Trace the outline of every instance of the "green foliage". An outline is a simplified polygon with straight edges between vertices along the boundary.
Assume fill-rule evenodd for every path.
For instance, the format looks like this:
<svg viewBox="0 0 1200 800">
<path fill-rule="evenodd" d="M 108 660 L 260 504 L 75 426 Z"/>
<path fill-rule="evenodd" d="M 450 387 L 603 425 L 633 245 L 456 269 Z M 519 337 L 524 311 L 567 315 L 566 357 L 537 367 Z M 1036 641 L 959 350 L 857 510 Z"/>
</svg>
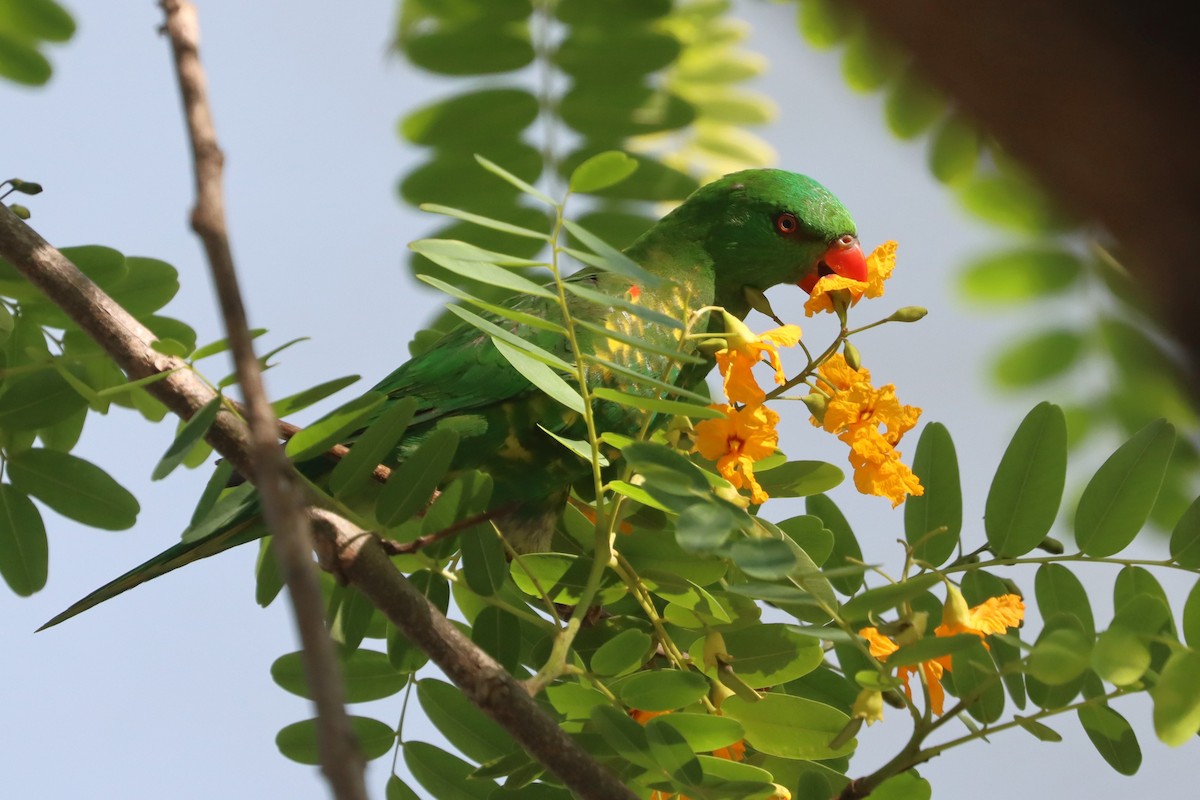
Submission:
<svg viewBox="0 0 1200 800">
<path fill-rule="evenodd" d="M 41 51 L 43 45 L 49 43 L 65 43 L 75 34 L 75 24 L 71 15 L 53 0 L 0 0 L 0 76 L 21 84 L 36 86 L 45 84 L 53 74 L 51 64 Z"/>
</svg>

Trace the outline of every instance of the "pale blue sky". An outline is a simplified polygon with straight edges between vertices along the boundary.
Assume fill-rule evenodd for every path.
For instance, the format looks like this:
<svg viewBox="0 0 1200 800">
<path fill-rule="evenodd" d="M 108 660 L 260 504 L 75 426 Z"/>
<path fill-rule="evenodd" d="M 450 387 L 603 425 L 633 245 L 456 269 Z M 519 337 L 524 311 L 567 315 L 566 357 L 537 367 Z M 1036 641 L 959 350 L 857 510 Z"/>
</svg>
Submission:
<svg viewBox="0 0 1200 800">
<path fill-rule="evenodd" d="M 44 634 L 32 630 L 78 597 L 174 542 L 207 474 L 179 472 L 153 485 L 147 476 L 174 433 L 120 410 L 90 422 L 78 453 L 100 464 L 139 496 L 144 508 L 135 530 L 115 533 L 85 529 L 45 512 L 51 537 L 50 585 L 29 600 L 0 589 L 0 701 L 6 734 L 0 757 L 6 797 L 323 797 L 327 792 L 319 774 L 279 757 L 272 740 L 280 727 L 311 715 L 306 703 L 273 685 L 267 668 L 296 644 L 283 603 L 262 611 L 253 603 L 254 548 L 244 548 L 173 573 Z M 201 0 L 203 48 L 219 135 L 227 155 L 226 186 L 233 244 L 253 325 L 270 328 L 269 344 L 311 336 L 266 377 L 274 397 L 341 375 L 357 372 L 370 384 L 407 357 L 407 340 L 442 300 L 413 282 L 403 264 L 405 243 L 430 231 L 432 222 L 398 204 L 393 186 L 421 155 L 394 135 L 396 118 L 425 100 L 454 90 L 454 83 L 421 75 L 386 51 L 393 4 Z M 924 419 L 945 422 L 956 439 L 964 478 L 966 537 L 978 543 L 985 490 L 1009 436 L 1035 398 L 1001 399 L 983 389 L 983 360 L 1005 336 L 1021 329 L 1022 320 L 967 310 L 952 294 L 953 274 L 965 258 L 1006 240 L 957 211 L 951 198 L 927 176 L 921 144 L 899 144 L 883 128 L 879 97 L 850 95 L 839 76 L 836 54 L 810 52 L 795 35 L 792 6 L 749 1 L 738 6 L 756 28 L 749 45 L 770 57 L 771 72 L 756 85 L 780 103 L 779 121 L 764 131 L 786 168 L 810 174 L 829 186 L 855 214 L 864 245 L 899 240 L 899 267 L 879 311 L 916 303 L 931 309 L 925 322 L 867 333 L 857 343 L 879 382 L 895 382 L 902 400 L 925 408 Z M 56 246 L 96 243 L 166 260 L 180 269 L 184 289 L 167 311 L 197 326 L 202 342 L 221 337 L 199 246 L 187 226 L 192 187 L 177 94 L 156 2 L 94 4 L 72 3 L 80 31 L 70 44 L 52 51 L 56 74 L 48 87 L 33 92 L 0 82 L 0 172 L 42 182 L 47 192 L 29 201 L 35 227 Z M 1048 746 L 1014 731 L 950 754 L 923 768 L 939 797 L 1087 796 L 1102 800 L 1162 792 L 1187 780 L 1191 744 L 1171 752 L 1152 738 L 1148 702 L 1138 699 L 1118 705 L 1140 731 L 1145 759 L 1138 777 L 1120 778 L 1093 751 L 1073 718 L 1054 723 L 1067 742 Z M 872 558 L 897 563 L 903 515 L 845 485 L 834 493 Z M 845 450 L 809 426 L 800 408 L 785 417 L 784 449 L 794 458 L 823 458 L 843 465 Z M 908 729 L 896 713 L 861 735 L 855 775 L 891 755 Z M 820 342 L 829 329 L 802 319 L 802 294 L 782 287 L 772 294 L 775 310 Z M 400 696 L 362 710 L 388 722 L 399 717 Z M 371 793 L 381 797 L 390 757 L 370 766 Z M 411 711 L 406 738 L 438 739 Z M 798 502 L 779 501 L 774 519 L 800 513 Z M 1098 623 L 1108 620 L 1107 589 L 1096 601 Z"/>
</svg>

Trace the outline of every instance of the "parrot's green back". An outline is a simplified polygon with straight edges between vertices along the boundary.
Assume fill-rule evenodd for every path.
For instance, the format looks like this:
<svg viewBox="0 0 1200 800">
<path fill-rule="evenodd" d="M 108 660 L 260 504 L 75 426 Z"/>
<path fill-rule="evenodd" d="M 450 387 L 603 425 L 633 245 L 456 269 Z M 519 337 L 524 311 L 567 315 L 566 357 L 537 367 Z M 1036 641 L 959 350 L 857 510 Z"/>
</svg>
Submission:
<svg viewBox="0 0 1200 800">
<path fill-rule="evenodd" d="M 763 291 L 781 283 L 797 283 L 827 268 L 828 255 L 855 238 L 854 222 L 839 201 L 821 185 L 803 176 L 778 170 L 748 170 L 705 185 L 628 247 L 625 253 L 658 279 L 654 285 L 638 285 L 618 274 L 587 269 L 569 278 L 589 289 L 683 320 L 694 309 L 716 305 L 741 318 L 749 311 L 746 288 Z M 373 388 L 388 397 L 383 410 L 403 398 L 415 398 L 418 410 L 388 466 L 400 464 L 435 430 L 450 426 L 460 438 L 449 476 L 474 468 L 492 475 L 492 508 L 500 511 L 495 522 L 518 552 L 546 551 L 572 484 L 591 470 L 589 466 L 546 433 L 575 440 L 587 438 L 582 417 L 540 391 L 512 367 L 481 330 L 464 324 L 446 334 L 427 350 L 396 369 Z M 615 337 L 635 337 L 663 349 L 679 348 L 690 355 L 699 355 L 690 343 L 679 344 L 678 330 L 651 323 L 619 306 L 608 307 L 572 296 L 571 316 L 591 325 L 576 327 L 580 349 L 616 366 L 589 365 L 586 379 L 592 388 L 603 386 L 639 394 L 651 394 L 650 384 L 638 384 L 638 376 L 661 379 L 688 389 L 701 383 L 712 362 L 680 368 L 678 361 L 601 334 L 596 329 L 612 330 Z M 54 625 L 160 574 L 262 536 L 257 495 L 246 488 L 224 501 L 229 510 L 217 528 L 185 532 L 183 541 L 85 597 L 42 627 Z M 569 362 L 573 360 L 566 338 L 552 331 L 493 315 L 490 321 Z M 621 404 L 595 400 L 594 412 L 599 430 L 633 436 L 642 422 L 640 414 Z M 561 312 L 554 300 L 522 295 L 508 304 L 530 315 L 561 323 Z M 321 457 L 297 465 L 306 476 L 317 480 L 333 466 Z"/>
</svg>

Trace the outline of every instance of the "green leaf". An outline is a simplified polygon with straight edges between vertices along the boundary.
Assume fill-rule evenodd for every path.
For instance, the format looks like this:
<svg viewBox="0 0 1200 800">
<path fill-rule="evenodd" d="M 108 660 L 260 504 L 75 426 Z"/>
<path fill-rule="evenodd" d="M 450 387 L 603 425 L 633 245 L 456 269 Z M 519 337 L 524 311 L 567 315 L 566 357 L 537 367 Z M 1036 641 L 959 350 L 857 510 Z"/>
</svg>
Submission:
<svg viewBox="0 0 1200 800">
<path fill-rule="evenodd" d="M 769 692 L 758 702 L 747 701 L 737 696 L 728 698 L 722 706 L 722 714 L 741 723 L 745 729 L 747 742 L 760 752 L 788 759 L 821 760 L 842 756 L 853 752 L 856 744 L 853 739 L 835 749 L 829 747 L 829 743 L 844 727 L 850 719 L 845 713 L 822 703 L 796 696 Z"/>
<path fill-rule="evenodd" d="M 884 107 L 885 118 L 891 131 L 900 139 L 912 139 L 922 134 L 941 118 L 946 106 L 945 97 L 922 78 L 913 67 L 909 67 L 888 91 Z"/>
<path fill-rule="evenodd" d="M 135 497 L 100 468 L 76 456 L 48 449 L 33 448 L 11 456 L 8 460 L 9 478 L 18 489 L 40 500 L 60 514 L 83 524 L 107 530 L 125 530 L 135 524 L 140 507 Z"/>
<path fill-rule="evenodd" d="M 957 187 L 959 201 L 965 209 L 986 222 L 1017 233 L 1042 235 L 1062 231 L 1070 227 L 1071 222 L 1044 191 L 1030 180 L 1010 173 L 990 173 L 973 176 Z"/>
<path fill-rule="evenodd" d="M 878 90 L 896 74 L 901 64 L 900 56 L 895 46 L 874 32 L 865 24 L 860 24 L 846 42 L 842 60 L 842 74 L 848 86 L 853 90 L 860 92 L 868 92 Z"/>
<path fill-rule="evenodd" d="M 1153 716 L 1155 731 L 1163 742 L 1174 747 L 1193 739 L 1200 730 L 1200 651 L 1182 650 L 1172 654 L 1163 669 L 1158 682 L 1149 692 L 1154 703 Z"/>
<path fill-rule="evenodd" d="M 819 639 L 796 632 L 795 626 L 779 623 L 762 623 L 724 633 L 725 649 L 732 658 L 732 666 L 739 677 L 752 686 L 778 686 L 808 674 L 822 664 L 824 654 Z M 694 665 L 703 664 L 703 637 L 690 648 Z M 705 667 L 709 674 L 715 676 L 715 671 Z"/>
<path fill-rule="evenodd" d="M 451 684 L 433 679 L 423 679 L 417 682 L 417 698 L 430 720 L 452 745 L 469 758 L 481 763 L 511 753 L 517 748 L 517 744 L 509 735 L 468 700 L 461 690 Z"/>
<path fill-rule="evenodd" d="M 448 305 L 447 310 L 483 332 L 493 338 L 498 338 L 519 349 L 542 363 L 570 374 L 575 374 L 575 368 L 558 356 L 534 344 L 528 340 L 511 331 L 507 330 L 460 306 L 454 305 Z"/>
<path fill-rule="evenodd" d="M 906 541 L 913 546 L 915 557 L 936 567 L 941 565 L 952 555 L 960 540 L 962 524 L 962 498 L 958 462 L 953 442 L 945 426 L 935 422 L 925 427 L 918 442 L 912 468 L 925 490 L 923 495 L 910 497 L 905 504 L 904 520 Z M 944 531 L 934 532 L 943 527 Z"/>
<path fill-rule="evenodd" d="M 366 423 L 385 402 L 385 395 L 372 391 L 352 400 L 336 409 L 294 435 L 288 442 L 285 448 L 286 455 L 294 461 L 301 461 L 323 454 L 333 445 L 342 442 L 351 433 Z"/>
<path fill-rule="evenodd" d="M 68 12 L 52 0 L 18 0 L 14 2 L 7 2 L 2 4 L 6 28 L 17 31 L 31 38 L 64 43 L 72 37 L 76 29 L 74 21 Z"/>
<path fill-rule="evenodd" d="M 560 553 L 536 553 L 522 556 L 519 563 L 514 560 L 510 567 L 510 574 L 518 588 L 527 595 L 539 597 L 543 590 L 552 601 L 565 604 L 577 603 L 586 584 L 591 565 L 591 559 Z M 601 590 L 596 602 L 611 603 L 625 594 L 625 587 L 612 571 L 606 571 L 601 583 Z"/>
<path fill-rule="evenodd" d="M 997 721 L 1002 715 L 1005 703 L 1004 685 L 998 678 L 995 662 L 978 637 L 973 637 L 975 641 L 967 643 L 966 647 L 952 657 L 952 680 L 957 693 L 961 698 L 973 698 L 967 709 L 971 717 L 980 722 L 989 723 Z"/>
<path fill-rule="evenodd" d="M 1079 579 L 1065 566 L 1058 564 L 1045 564 L 1038 568 L 1035 579 L 1035 594 L 1043 620 L 1062 614 L 1070 615 L 1079 621 L 1081 629 L 1090 637 L 1094 636 L 1095 629 L 1094 620 L 1087 593 Z"/>
<path fill-rule="evenodd" d="M 1036 679 L 1049 686 L 1060 686 L 1068 683 L 1079 677 L 1090 665 L 1092 638 L 1072 625 L 1043 629 L 1028 657 L 1028 673 Z"/>
<path fill-rule="evenodd" d="M 775 498 L 792 497 L 805 497 L 823 493 L 839 485 L 845 479 L 841 469 L 829 463 L 817 461 L 790 461 L 765 471 L 756 472 L 757 479 L 768 495 Z"/>
<path fill-rule="evenodd" d="M 350 375 L 326 382 L 273 402 L 271 407 L 276 416 L 282 418 L 311 406 L 346 387 L 358 381 L 360 377 L 356 375 Z"/>
<path fill-rule="evenodd" d="M 723 504 L 698 502 L 690 505 L 682 511 L 676 521 L 675 530 L 675 537 L 681 549 L 695 553 L 709 553 L 723 546 L 734 531 L 738 529 L 737 520 L 732 510 Z M 789 563 L 795 564 L 789 550 L 788 557 Z"/>
<path fill-rule="evenodd" d="M 385 788 L 385 800 L 422 800 L 403 780 L 401 780 L 397 775 L 393 774 L 388 779 Z"/>
<path fill-rule="evenodd" d="M 841 607 L 840 614 L 848 622 L 855 623 L 867 620 L 869 614 L 879 614 L 889 610 L 924 593 L 931 587 L 939 583 L 939 576 L 931 573 L 927 573 L 910 578 L 900 583 L 890 584 L 865 591 L 854 597 Z"/>
<path fill-rule="evenodd" d="M 577 391 L 549 367 L 517 348 L 496 337 L 492 337 L 491 342 L 511 366 L 537 388 L 569 409 L 581 414 L 585 413 L 584 401 Z"/>
<path fill-rule="evenodd" d="M 602 268 L 630 279 L 637 285 L 648 288 L 655 288 L 662 284 L 662 279 L 658 276 L 648 272 L 634 261 L 577 223 L 570 220 L 564 220 L 563 225 L 573 236 L 602 260 Z"/>
<path fill-rule="evenodd" d="M 393 402 L 385 401 L 385 410 L 356 439 L 348 454 L 335 465 L 329 479 L 329 490 L 336 496 L 341 496 L 358 483 L 367 480 L 377 466 L 389 460 L 403 436 L 414 415 L 418 400 L 414 397 L 406 397 Z"/>
<path fill-rule="evenodd" d="M 1130 776 L 1136 773 L 1141 765 L 1142 757 L 1140 746 L 1131 725 L 1117 712 L 1104 704 L 1091 704 L 1080 708 L 1077 713 L 1081 725 L 1098 752 L 1111 767 L 1120 774 Z"/>
<path fill-rule="evenodd" d="M 997 304 L 1025 303 L 1033 299 L 1060 294 L 1075 284 L 1083 273 L 1084 267 L 1082 260 L 1073 252 L 1053 247 L 1041 246 L 1021 248 L 990 254 L 970 263 L 960 276 L 960 290 L 967 299 L 980 303 Z"/>
<path fill-rule="evenodd" d="M 617 403 L 625 406 L 655 413 L 676 416 L 683 416 L 693 419 L 715 419 L 725 417 L 719 410 L 692 403 L 630 394 L 613 389 L 600 387 L 592 390 L 592 396 L 599 399 Z"/>
<path fill-rule="evenodd" d="M 427 504 L 449 468 L 458 446 L 459 438 L 457 433 L 448 429 L 435 429 L 422 443 L 418 450 L 395 469 L 384 486 L 376 502 L 376 518 L 387 528 L 393 528 L 401 524 Z"/>
<path fill-rule="evenodd" d="M 844 516 L 835 503 L 824 494 L 819 494 L 806 497 L 806 513 L 819 517 L 826 528 L 832 532 L 834 537 L 833 551 L 825 562 L 828 569 L 836 569 L 863 560 L 863 554 L 855 536 Z M 847 575 L 830 577 L 830 583 L 844 595 L 851 596 L 863 586 L 863 573 L 857 572 Z"/>
<path fill-rule="evenodd" d="M 289 725 L 280 730 L 276 737 L 276 745 L 284 756 L 299 763 L 313 766 L 321 764 L 317 741 L 318 719 L 310 719 Z M 373 760 L 390 752 L 395 740 L 395 732 L 389 725 L 374 719 L 358 716 L 349 716 L 350 729 L 357 741 L 359 751 L 366 760 Z"/>
<path fill-rule="evenodd" d="M 149 315 L 165 306 L 177 293 L 180 287 L 177 270 L 169 264 L 157 259 L 132 256 L 127 256 L 125 260 L 127 271 L 125 277 L 111 286 L 109 292 L 128 312 L 137 318 Z"/>
<path fill-rule="evenodd" d="M 521 624 L 517 617 L 500 608 L 493 606 L 486 606 L 476 615 L 471 627 L 471 640 L 485 652 L 494 658 L 503 668 L 512 673 L 519 670 L 522 644 Z"/>
<path fill-rule="evenodd" d="M 498 787 L 493 781 L 472 777 L 475 769 L 473 765 L 432 745 L 419 741 L 409 740 L 402 745 L 405 763 L 410 773 L 435 800 L 486 800 Z"/>
<path fill-rule="evenodd" d="M 478 261 L 506 267 L 548 267 L 547 262 L 520 258 L 507 254 L 489 250 L 467 242 L 450 239 L 422 239 L 414 241 L 409 244 L 410 249 L 431 259 L 435 255 L 459 261 Z"/>
<path fill-rule="evenodd" d="M 1173 530 L 1170 540 L 1170 551 L 1172 560 L 1182 567 L 1193 570 L 1200 569 L 1200 497 L 1197 497 L 1180 517 Z"/>
<path fill-rule="evenodd" d="M 703 473 L 688 459 L 664 445 L 645 442 L 638 442 L 625 447 L 622 452 L 624 460 L 647 479 L 647 488 L 676 495 L 706 497 L 710 494 L 709 484 Z"/>
<path fill-rule="evenodd" d="M 1062 495 L 1065 479 L 1067 457 L 1065 416 L 1058 406 L 1043 402 L 1030 411 L 1022 422 L 1006 450 L 990 487 L 985 507 L 984 522 L 990 548 L 999 557 L 1017 557 L 1027 553 L 1043 541 L 1054 521 Z"/>
<path fill-rule="evenodd" d="M 823 565 L 829 558 L 834 548 L 834 535 L 824 525 L 823 521 L 815 515 L 800 515 L 774 524 L 783 532 L 810 557 L 815 565 Z"/>
<path fill-rule="evenodd" d="M 199 347 L 190 355 L 190 360 L 193 362 L 222 353 L 230 349 L 230 344 L 228 339 L 221 339 Z M 267 333 L 267 329 L 263 328 L 256 328 L 249 331 L 251 340 L 256 339 Z"/>
<path fill-rule="evenodd" d="M 694 108 L 679 96 L 662 88 L 632 83 L 614 83 L 610 81 L 589 81 L 573 85 L 561 98 L 558 109 L 562 121 L 586 138 L 604 141 L 683 128 L 695 119 Z M 714 69 L 720 69 L 724 64 L 714 64 Z"/>
<path fill-rule="evenodd" d="M 469 588 L 480 596 L 489 597 L 495 594 L 506 582 L 509 570 L 507 559 L 503 546 L 490 525 L 482 524 L 460 533 L 458 541 L 462 551 L 463 563 L 463 576 Z"/>
<path fill-rule="evenodd" d="M 1082 494 L 1075 515 L 1075 538 L 1081 550 L 1090 556 L 1105 557 L 1119 553 L 1134 539 L 1144 524 L 1158 495 L 1175 442 L 1175 428 L 1164 420 L 1158 420 L 1144 428 L 1119 448 L 1097 471 Z"/>
<path fill-rule="evenodd" d="M 788 576 L 796 568 L 797 560 L 790 545 L 786 542 L 776 539 L 757 539 L 745 538 L 734 542 L 729 551 L 730 557 L 737 566 L 750 577 L 762 580 L 777 580 Z"/>
<path fill-rule="evenodd" d="M 57 371 L 47 365 L 46 369 L 20 376 L 11 377 L 5 380 L 3 390 L 0 394 L 0 428 L 21 431 L 28 431 L 50 427 L 74 415 L 87 406 L 87 400 Z"/>
<path fill-rule="evenodd" d="M 632 628 L 623 631 L 607 641 L 592 654 L 590 661 L 591 672 L 601 676 L 619 676 L 639 668 L 647 661 L 652 652 L 654 644 L 652 638 L 641 630 Z"/>
<path fill-rule="evenodd" d="M 665 669 L 637 673 L 620 683 L 617 692 L 620 699 L 626 706 L 646 711 L 673 711 L 699 701 L 708 692 L 709 682 L 704 676 L 696 672 Z"/>
<path fill-rule="evenodd" d="M 423 211 L 445 215 L 473 224 L 505 233 L 528 238 L 550 241 L 546 233 L 530 229 L 507 222 L 471 212 L 437 204 L 425 203 L 419 207 Z"/>
<path fill-rule="evenodd" d="M 558 205 L 554 200 L 511 172 L 483 156 L 476 154 L 475 159 L 483 168 L 501 178 L 519 190 L 556 209 Z"/>
<path fill-rule="evenodd" d="M 506 268 L 487 262 L 475 260 L 460 260 L 432 253 L 425 253 L 426 258 L 455 274 L 499 288 L 522 294 L 550 299 L 557 299 L 557 293 Z"/>
<path fill-rule="evenodd" d="M 443 26 L 418 36 L 406 37 L 402 43 L 405 54 L 414 65 L 437 74 L 455 76 L 472 76 L 508 72 L 527 66 L 534 59 L 534 51 L 526 31 L 515 25 L 498 26 L 487 20 L 471 24 Z"/>
<path fill-rule="evenodd" d="M 1014 715 L 1014 721 L 1018 723 L 1021 727 L 1040 741 L 1060 743 L 1064 738 L 1055 731 L 1047 726 L 1035 720 L 1029 719 L 1018 715 Z"/>
<path fill-rule="evenodd" d="M 1182 628 L 1185 642 L 1194 649 L 1200 650 L 1200 581 L 1198 581 L 1189 593 L 1184 605 L 1182 621 Z"/>
<path fill-rule="evenodd" d="M 657 771 L 658 765 L 649 757 L 649 747 L 645 732 L 642 726 L 620 711 L 607 704 L 593 706 L 590 712 L 590 724 L 603 738 L 605 742 L 619 755 L 632 763 L 645 768 Z"/>
<path fill-rule="evenodd" d="M 639 162 L 621 151 L 607 151 L 589 158 L 573 170 L 569 180 L 569 190 L 576 193 L 591 193 L 619 183 L 636 171 Z M 667 37 L 673 41 L 673 37 Z"/>
<path fill-rule="evenodd" d="M 48 574 L 48 540 L 40 512 L 25 494 L 14 486 L 0 483 L 0 574 L 13 592 L 20 596 L 29 596 L 45 587 Z"/>
<path fill-rule="evenodd" d="M 528 326 L 565 335 L 565 329 L 560 325 L 535 315 L 507 308 L 481 299 L 453 285 L 427 275 L 418 274 L 418 279 L 451 296 L 463 300 L 492 313 Z"/>
<path fill-rule="evenodd" d="M 651 719 L 644 728 L 648 745 L 648 753 L 658 766 L 670 776 L 672 781 L 688 785 L 698 785 L 703 779 L 703 772 L 697 759 L 684 737 L 671 725 L 655 724 L 656 720 Z"/>
<path fill-rule="evenodd" d="M 394 695 L 405 687 L 409 676 L 394 669 L 388 661 L 386 654 L 374 651 L 359 649 L 342 661 L 341 667 L 347 702 L 354 703 L 373 701 Z M 312 699 L 303 662 L 303 653 L 295 652 L 279 657 L 270 668 L 272 680 L 283 689 L 306 699 Z"/>
<path fill-rule="evenodd" d="M 52 73 L 52 68 L 49 62 L 36 48 L 0 29 L 0 76 L 5 77 L 15 82 L 31 86 L 40 86 L 48 81 Z"/>
<path fill-rule="evenodd" d="M 1054 329 L 1035 333 L 1011 343 L 998 354 L 993 366 L 993 375 L 997 383 L 1004 389 L 1026 389 L 1064 375 L 1079 362 L 1085 347 L 1084 337 L 1077 331 L 1066 329 Z"/>
<path fill-rule="evenodd" d="M 538 99 L 527 90 L 512 88 L 489 88 L 440 100 L 416 110 L 404 118 L 399 127 L 400 136 L 415 144 L 436 147 L 452 146 L 469 151 L 498 140 L 514 139 L 537 118 L 539 111 Z"/>
<path fill-rule="evenodd" d="M 195 412 L 191 418 L 183 424 L 173 441 L 154 469 L 151 476 L 152 480 L 160 480 L 170 474 L 186 457 L 194 444 L 202 438 L 214 422 L 222 404 L 222 397 L 216 396 L 204 406 Z"/>
<path fill-rule="evenodd" d="M 932 135 L 928 153 L 928 162 L 930 170 L 936 179 L 944 183 L 953 185 L 963 182 L 973 174 L 982 152 L 982 135 L 974 124 L 959 114 L 951 113 L 944 118 Z"/>
<path fill-rule="evenodd" d="M 279 594 L 283 587 L 283 580 L 279 570 L 278 562 L 273 545 L 273 536 L 265 535 L 259 541 L 259 551 L 256 559 L 255 572 L 255 600 L 257 604 L 264 608 L 269 606 Z"/>
<path fill-rule="evenodd" d="M 1151 666 L 1151 654 L 1149 649 L 1137 634 L 1124 627 L 1115 625 L 1099 635 L 1091 654 L 1091 666 L 1099 677 L 1117 686 L 1128 686 L 1139 680 Z"/>
<path fill-rule="evenodd" d="M 856 16 L 854 9 L 837 0 L 802 0 L 799 4 L 797 20 L 799 30 L 804 39 L 816 49 L 821 50 L 830 48 L 842 41 L 853 29 Z"/>
<path fill-rule="evenodd" d="M 744 737 L 744 727 L 735 720 L 716 715 L 685 712 L 677 712 L 654 718 L 649 724 L 667 725 L 679 732 L 695 753 L 708 752 L 735 744 Z"/>
</svg>

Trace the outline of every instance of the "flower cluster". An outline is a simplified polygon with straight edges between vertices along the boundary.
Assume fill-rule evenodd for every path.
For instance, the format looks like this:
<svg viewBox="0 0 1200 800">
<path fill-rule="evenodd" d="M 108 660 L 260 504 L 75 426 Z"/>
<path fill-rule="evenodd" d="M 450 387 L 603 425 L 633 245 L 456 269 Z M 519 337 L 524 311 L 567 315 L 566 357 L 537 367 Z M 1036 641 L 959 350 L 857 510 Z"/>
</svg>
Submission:
<svg viewBox="0 0 1200 800">
<path fill-rule="evenodd" d="M 922 409 L 901 404 L 896 397 L 894 385 L 889 384 L 879 388 L 872 387 L 869 369 L 851 367 L 840 352 L 826 360 L 819 369 L 821 397 L 829 396 L 820 419 L 813 417 L 812 423 L 835 435 L 850 447 L 849 460 L 854 469 L 855 484 L 860 492 L 886 497 L 897 507 L 908 495 L 922 495 L 923 488 L 911 470 L 900 461 L 900 452 L 895 449 L 903 435 L 914 427 Z"/>
<path fill-rule="evenodd" d="M 723 414 L 723 418 L 700 421 L 696 427 L 696 448 L 703 457 L 716 462 L 718 473 L 735 487 L 749 489 L 752 503 L 761 504 L 769 498 L 754 476 L 753 463 L 774 454 L 778 443 L 776 428 L 780 415 L 763 405 L 767 395 L 756 381 L 752 371 L 754 366 L 764 360 L 774 369 L 774 381 L 781 386 L 786 381 L 780 361 L 778 346 L 793 346 L 800 341 L 801 331 L 798 326 L 788 324 L 756 336 L 740 319 L 725 313 L 725 347 L 716 352 L 715 356 L 729 403 L 709 406 Z"/>
<path fill-rule="evenodd" d="M 844 291 L 849 294 L 851 305 L 857 303 L 864 295 L 870 299 L 884 295 L 884 283 L 890 276 L 895 266 L 897 245 L 896 241 L 888 241 L 877 247 L 867 258 L 867 266 L 868 276 L 865 282 L 859 281 L 833 274 L 822 277 L 814 287 L 804 308 L 807 316 L 823 311 L 831 313 L 835 311 L 833 300 L 836 292 Z"/>
<path fill-rule="evenodd" d="M 1010 594 L 989 598 L 978 606 L 969 607 L 958 588 L 950 585 L 941 623 L 934 631 L 935 637 L 946 637 L 961 634 L 976 634 L 982 639 L 989 635 L 1004 633 L 1010 628 L 1019 626 L 1024 618 L 1024 602 L 1018 595 Z M 952 660 L 949 655 L 920 663 L 931 710 L 937 715 L 943 714 L 945 693 L 940 681 L 945 671 L 952 670 Z M 900 644 L 881 633 L 874 626 L 860 629 L 859 634 L 869 642 L 871 655 L 882 661 L 899 648 Z M 907 665 L 898 668 L 897 677 L 903 682 L 906 695 L 913 697 L 908 679 L 919 667 Z M 918 638 L 923 631 L 917 630 Z"/>
</svg>

